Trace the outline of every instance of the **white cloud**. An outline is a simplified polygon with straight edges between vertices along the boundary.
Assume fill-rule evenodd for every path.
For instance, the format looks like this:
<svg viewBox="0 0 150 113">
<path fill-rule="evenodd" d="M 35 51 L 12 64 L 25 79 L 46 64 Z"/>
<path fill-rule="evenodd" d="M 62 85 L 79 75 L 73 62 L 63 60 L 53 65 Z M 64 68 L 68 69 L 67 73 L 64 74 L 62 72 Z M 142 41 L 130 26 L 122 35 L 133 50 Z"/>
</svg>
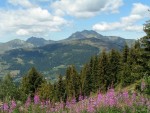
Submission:
<svg viewBox="0 0 150 113">
<path fill-rule="evenodd" d="M 22 35 L 28 35 L 29 33 L 27 30 L 23 29 L 19 29 L 16 33 L 16 34 L 21 36 Z"/>
<path fill-rule="evenodd" d="M 93 27 L 94 30 L 99 31 L 106 31 L 107 29 L 107 31 L 116 29 L 120 28 L 121 25 L 122 27 L 121 23 L 117 22 L 113 23 L 109 23 L 103 22 L 99 24 L 95 24 Z"/>
<path fill-rule="evenodd" d="M 143 17 L 142 16 L 137 14 L 137 15 L 132 14 L 126 17 L 122 17 L 121 19 L 121 23 L 130 24 L 132 24 L 138 21 L 139 19 L 140 21 Z"/>
<path fill-rule="evenodd" d="M 122 30 L 129 31 L 139 31 L 139 32 L 143 30 L 143 26 L 133 25 L 129 26 L 124 27 L 124 29 Z"/>
<path fill-rule="evenodd" d="M 97 14 L 102 13 L 100 12 L 105 12 L 114 13 L 119 12 L 119 7 L 123 5 L 123 0 L 58 0 L 60 1 L 56 1 L 50 6 L 55 9 L 56 13 L 59 9 L 60 12 L 60 10 L 66 14 L 80 18 L 87 18 L 95 16 Z"/>
<path fill-rule="evenodd" d="M 107 11 L 105 12 L 109 11 L 113 13 L 118 13 L 119 12 L 118 8 L 123 5 L 123 0 L 107 0 L 107 2 L 102 10 L 103 11 Z"/>
<path fill-rule="evenodd" d="M 133 6 L 133 10 L 132 8 L 131 14 L 137 15 L 136 14 L 146 17 L 147 15 L 148 17 L 148 10 L 150 7 L 146 5 L 144 5 L 140 3 L 134 3 Z"/>
<path fill-rule="evenodd" d="M 31 35 L 44 35 L 50 32 L 51 31 L 60 31 L 62 27 L 68 25 L 69 23 L 64 18 L 57 16 L 52 15 L 47 9 L 43 9 L 39 7 L 35 7 L 31 8 L 24 9 L 12 10 L 0 10 L 0 33 L 7 34 L 8 32 L 11 33 L 16 33 L 16 35 L 26 35 L 24 36 Z"/>
<path fill-rule="evenodd" d="M 17 6 L 17 5 L 25 7 L 33 7 L 33 6 L 30 2 L 29 0 L 8 0 L 8 4 L 9 3 L 13 5 Z"/>
<path fill-rule="evenodd" d="M 119 22 L 113 22 L 111 23 L 103 22 L 93 25 L 93 30 L 100 31 L 106 31 L 115 30 L 119 29 L 127 31 L 142 31 L 142 25 L 136 25 L 138 21 L 139 21 L 147 17 L 148 17 L 148 11 L 147 11 L 150 7 L 146 5 L 144 5 L 140 3 L 135 3 L 134 2 L 133 7 L 129 16 L 123 17 L 121 18 Z"/>
</svg>

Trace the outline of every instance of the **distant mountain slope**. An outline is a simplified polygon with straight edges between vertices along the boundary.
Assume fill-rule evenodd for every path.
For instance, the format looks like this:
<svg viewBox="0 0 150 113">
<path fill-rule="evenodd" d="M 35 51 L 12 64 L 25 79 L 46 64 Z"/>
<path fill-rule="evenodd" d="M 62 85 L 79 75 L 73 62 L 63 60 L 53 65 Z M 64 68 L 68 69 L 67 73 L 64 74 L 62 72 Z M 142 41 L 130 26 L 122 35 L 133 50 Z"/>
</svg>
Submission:
<svg viewBox="0 0 150 113">
<path fill-rule="evenodd" d="M 75 39 L 80 39 L 93 38 L 94 37 L 95 38 L 99 38 L 103 37 L 103 36 L 92 30 L 84 30 L 80 32 L 79 31 L 72 34 L 68 39 L 72 39 L 77 40 Z"/>
<path fill-rule="evenodd" d="M 8 66 L 9 67 L 5 70 L 15 70 L 18 72 L 20 72 L 19 76 L 16 76 L 19 78 L 33 66 L 35 66 L 40 71 L 48 76 L 48 75 L 55 76 L 59 74 L 64 74 L 64 72 L 67 66 L 72 64 L 76 65 L 78 70 L 80 69 L 85 62 L 87 62 L 92 55 L 97 55 L 95 54 L 99 53 L 99 49 L 86 44 L 75 45 L 69 44 L 55 43 L 57 44 L 51 44 L 43 47 L 31 49 L 24 49 L 12 50 L 7 52 L 2 56 L 0 57 L 2 58 L 1 62 L 7 62 Z"/>
<path fill-rule="evenodd" d="M 14 49 L 23 48 L 30 48 L 44 46 L 48 44 L 54 43 L 56 41 L 49 40 L 45 40 L 44 38 L 30 37 L 32 38 L 28 38 L 27 41 L 24 41 L 19 39 L 15 39 L 5 43 L 0 43 L 0 54 L 2 54 L 7 51 Z"/>
<path fill-rule="evenodd" d="M 121 49 L 125 44 L 126 42 L 130 47 L 133 43 L 134 45 L 135 40 L 133 39 L 126 39 L 116 36 L 104 36 L 92 30 L 83 30 L 85 31 L 77 32 L 73 33 L 71 36 L 63 41 L 61 42 L 68 43 L 82 43 L 86 44 L 85 43 L 90 45 L 95 46 L 99 48 L 101 48 L 102 47 L 107 49 L 108 48 L 110 51 L 111 47 L 111 46 L 116 48 L 113 49 Z M 109 49 L 108 47 L 109 45 L 110 47 Z"/>
<path fill-rule="evenodd" d="M 11 49 L 25 48 L 30 48 L 34 47 L 34 45 L 25 41 L 17 39 L 13 40 L 12 40 L 8 42 L 4 43 L 0 43 L 0 54 L 4 53 L 6 51 L 13 50 Z"/>
<path fill-rule="evenodd" d="M 47 40 L 46 40 L 43 38 L 32 37 L 28 39 L 27 40 L 26 42 L 30 43 L 37 47 L 44 46 L 53 42 L 55 41 Z"/>
<path fill-rule="evenodd" d="M 108 50 L 109 52 L 112 48 L 113 49 L 121 50 L 126 42 L 131 44 L 135 41 L 133 40 L 127 40 L 120 37 L 112 36 L 104 36 L 94 31 L 90 30 L 91 31 L 85 30 L 83 31 L 74 33 L 68 38 L 67 39 L 48 44 L 44 46 L 33 48 L 26 48 L 12 50 L 7 52 L 0 57 L 0 67 L 6 67 L 2 69 L 0 74 L 1 76 L 5 73 L 11 71 L 14 75 L 18 75 L 15 77 L 18 79 L 22 77 L 27 70 L 33 66 L 34 66 L 45 75 L 50 78 L 53 79 L 59 74 L 64 74 L 64 72 L 67 66 L 70 65 L 74 64 L 77 68 L 79 71 L 82 66 L 85 63 L 89 60 L 91 56 L 98 54 L 104 49 Z M 37 39 L 43 41 L 44 44 L 45 40 L 42 39 Z M 37 45 L 41 45 L 43 44 L 39 44 Z"/>
</svg>

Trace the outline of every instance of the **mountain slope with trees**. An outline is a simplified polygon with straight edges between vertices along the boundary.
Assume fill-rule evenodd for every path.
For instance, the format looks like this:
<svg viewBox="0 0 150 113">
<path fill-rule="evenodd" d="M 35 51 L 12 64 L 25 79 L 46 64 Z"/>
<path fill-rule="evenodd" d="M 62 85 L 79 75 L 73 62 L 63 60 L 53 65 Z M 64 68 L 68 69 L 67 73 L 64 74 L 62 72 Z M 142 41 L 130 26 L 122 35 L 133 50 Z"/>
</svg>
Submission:
<svg viewBox="0 0 150 113">
<path fill-rule="evenodd" d="M 8 51 L 1 55 L 0 64 L 2 68 L 1 69 L 1 76 L 10 72 L 16 76 L 16 79 L 20 79 L 24 73 L 32 67 L 34 66 L 35 67 L 41 72 L 49 78 L 54 79 L 57 75 L 61 73 L 64 74 L 65 72 L 66 67 L 73 64 L 75 65 L 78 71 L 80 70 L 83 65 L 83 64 L 87 62 L 91 56 L 96 55 L 102 52 L 104 48 L 107 52 L 113 49 L 121 51 L 123 47 L 127 40 L 120 37 L 110 36 L 103 36 L 94 31 L 90 30 L 85 30 L 83 31 L 74 33 L 68 38 L 67 39 L 55 42 L 51 41 L 50 42 L 46 42 L 46 40 L 42 39 L 38 39 L 34 37 L 33 37 L 26 41 L 31 44 L 35 39 L 36 44 L 34 43 L 34 48 L 23 48 L 15 49 Z M 135 42 L 133 41 L 135 40 L 130 40 L 131 43 Z M 36 46 L 40 46 L 41 47 L 35 47 Z M 39 44 L 40 41 L 40 45 Z"/>
</svg>

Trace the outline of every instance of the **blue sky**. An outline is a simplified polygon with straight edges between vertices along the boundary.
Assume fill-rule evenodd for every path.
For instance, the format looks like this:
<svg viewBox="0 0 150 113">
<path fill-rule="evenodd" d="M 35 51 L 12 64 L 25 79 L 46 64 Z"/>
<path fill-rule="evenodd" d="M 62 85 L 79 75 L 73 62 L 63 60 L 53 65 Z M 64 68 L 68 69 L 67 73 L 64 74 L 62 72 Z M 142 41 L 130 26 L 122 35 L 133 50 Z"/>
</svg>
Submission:
<svg viewBox="0 0 150 113">
<path fill-rule="evenodd" d="M 150 4 L 149 0 L 0 0 L 0 42 L 5 42 L 14 39 L 20 39 L 25 40 L 31 36 L 42 37 L 49 40 L 60 40 L 66 38 L 76 31 L 81 31 L 86 29 L 89 30 L 94 30 L 103 35 L 112 36 L 120 36 L 124 38 L 132 39 L 137 39 L 145 35 L 142 29 L 145 21 L 150 19 L 150 14 L 147 9 L 150 9 Z"/>
</svg>

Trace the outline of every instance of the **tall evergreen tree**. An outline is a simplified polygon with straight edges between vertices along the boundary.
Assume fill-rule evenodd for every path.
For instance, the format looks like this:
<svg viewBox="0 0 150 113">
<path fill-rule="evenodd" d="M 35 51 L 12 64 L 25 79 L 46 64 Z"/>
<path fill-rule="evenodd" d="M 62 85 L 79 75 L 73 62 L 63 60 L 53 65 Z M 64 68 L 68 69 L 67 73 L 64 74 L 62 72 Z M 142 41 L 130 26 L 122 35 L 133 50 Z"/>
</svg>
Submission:
<svg viewBox="0 0 150 113">
<path fill-rule="evenodd" d="M 10 74 L 9 74 L 5 76 L 0 83 L 0 98 L 1 100 L 5 99 L 8 100 L 14 98 L 16 99 L 20 97 L 18 90 L 14 82 L 13 81 L 13 80 Z"/>
<path fill-rule="evenodd" d="M 126 43 L 123 49 L 122 56 L 122 62 L 125 63 L 127 62 L 129 52 L 129 48 L 127 44 Z"/>
<path fill-rule="evenodd" d="M 87 75 L 86 77 L 87 72 L 88 64 L 85 64 L 82 69 L 80 73 L 80 84 L 81 82 L 80 87 L 81 87 L 80 92 L 83 96 L 85 93 L 86 79 Z"/>
<path fill-rule="evenodd" d="M 109 71 L 108 69 L 109 73 L 109 79 L 108 77 L 109 86 L 114 85 L 112 86 L 116 86 L 117 85 L 117 81 L 119 80 L 117 80 L 119 76 L 120 68 L 120 62 L 121 56 L 120 58 L 120 53 L 113 49 L 110 51 L 109 58 Z"/>
<path fill-rule="evenodd" d="M 52 100 L 53 98 L 53 92 L 54 90 L 52 84 L 46 81 L 42 83 L 38 88 L 38 95 L 39 95 L 41 99 L 46 99 L 44 100 L 48 99 Z"/>
<path fill-rule="evenodd" d="M 120 80 L 119 82 L 121 83 L 121 87 L 122 85 L 123 87 L 128 85 L 132 82 L 128 79 L 130 79 L 131 71 L 130 65 L 128 64 L 129 62 L 128 63 L 129 57 L 129 48 L 127 44 L 125 44 L 125 45 L 122 52 L 121 62 L 121 66 L 120 77 L 119 76 Z"/>
<path fill-rule="evenodd" d="M 65 85 L 64 81 L 61 74 L 60 76 L 59 74 L 59 78 L 57 84 L 57 95 L 59 100 L 65 100 Z"/>
<path fill-rule="evenodd" d="M 142 65 L 141 64 L 141 54 L 142 54 L 140 45 L 139 41 L 136 41 L 134 46 L 130 49 L 128 61 L 128 65 L 130 66 L 131 70 L 131 77 L 129 77 L 133 79 L 132 82 L 133 82 L 142 78 L 144 74 L 143 71 L 144 73 L 144 69 Z"/>
<path fill-rule="evenodd" d="M 98 68 L 99 78 L 100 78 L 99 81 L 99 86 L 101 90 L 106 91 L 109 86 L 109 83 L 110 85 L 108 78 L 109 80 L 109 71 L 108 73 L 109 68 L 108 57 L 105 50 L 103 50 L 100 56 L 99 63 L 99 70 Z"/>
<path fill-rule="evenodd" d="M 144 76 L 150 76 L 150 20 L 146 22 L 144 26 L 144 30 L 147 35 L 140 39 L 141 44 L 143 52 L 142 50 L 142 61 L 143 59 L 142 63 L 143 61 L 143 66 L 145 70 L 145 72 Z"/>
<path fill-rule="evenodd" d="M 98 84 L 100 79 L 98 71 L 99 67 L 98 68 L 99 64 L 99 61 L 98 56 L 95 56 L 94 59 L 93 72 L 94 78 L 94 82 L 93 80 L 94 84 L 94 89 L 93 89 L 95 93 L 97 90 L 99 90 L 100 87 L 99 84 Z"/>
<path fill-rule="evenodd" d="M 65 82 L 66 90 L 67 98 L 71 98 L 80 92 L 80 88 L 78 87 L 80 87 L 80 83 L 79 76 L 74 66 L 69 66 L 66 71 L 66 78 Z"/>
<path fill-rule="evenodd" d="M 90 92 L 94 92 L 95 90 L 95 81 L 94 68 L 94 57 L 92 57 L 88 65 L 87 66 L 86 77 L 85 81 L 84 90 L 85 95 L 90 95 Z"/>
<path fill-rule="evenodd" d="M 23 77 L 21 84 L 21 89 L 26 96 L 31 95 L 32 98 L 36 92 L 38 87 L 44 82 L 44 79 L 42 75 L 38 72 L 37 71 L 34 67 L 30 69 L 27 75 Z"/>
</svg>

